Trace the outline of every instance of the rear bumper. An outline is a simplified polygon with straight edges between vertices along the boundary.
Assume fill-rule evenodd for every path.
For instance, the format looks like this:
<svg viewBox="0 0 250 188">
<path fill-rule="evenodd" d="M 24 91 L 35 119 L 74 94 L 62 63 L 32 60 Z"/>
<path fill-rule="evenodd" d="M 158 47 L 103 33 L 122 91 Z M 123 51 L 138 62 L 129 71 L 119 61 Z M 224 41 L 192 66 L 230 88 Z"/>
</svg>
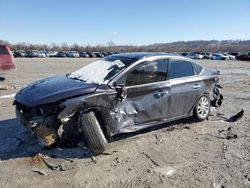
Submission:
<svg viewBox="0 0 250 188">
<path fill-rule="evenodd" d="M 15 64 L 7 63 L 9 64 L 0 64 L 0 69 L 1 73 L 3 71 L 12 71 L 16 70 L 16 68 Z"/>
</svg>

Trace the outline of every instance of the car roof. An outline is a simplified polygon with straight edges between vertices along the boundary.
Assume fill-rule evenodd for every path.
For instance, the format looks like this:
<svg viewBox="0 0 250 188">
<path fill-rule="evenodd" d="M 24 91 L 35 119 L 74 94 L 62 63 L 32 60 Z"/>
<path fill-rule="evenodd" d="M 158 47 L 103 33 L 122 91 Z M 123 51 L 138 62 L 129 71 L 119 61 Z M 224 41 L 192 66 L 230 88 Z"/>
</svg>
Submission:
<svg viewBox="0 0 250 188">
<path fill-rule="evenodd" d="M 122 53 L 114 54 L 111 56 L 116 57 L 124 57 L 134 59 L 138 59 L 136 60 L 142 59 L 146 57 L 156 56 L 165 55 L 169 55 L 168 53 L 160 52 L 134 52 L 130 53 Z"/>
<path fill-rule="evenodd" d="M 167 58 L 179 58 L 184 60 L 193 61 L 189 58 L 187 58 L 183 56 L 169 53 L 161 52 L 133 52 L 131 53 L 122 53 L 110 55 L 112 57 L 119 57 L 133 59 L 134 61 L 135 63 L 135 61 L 149 57 L 159 56 L 163 56 Z"/>
</svg>

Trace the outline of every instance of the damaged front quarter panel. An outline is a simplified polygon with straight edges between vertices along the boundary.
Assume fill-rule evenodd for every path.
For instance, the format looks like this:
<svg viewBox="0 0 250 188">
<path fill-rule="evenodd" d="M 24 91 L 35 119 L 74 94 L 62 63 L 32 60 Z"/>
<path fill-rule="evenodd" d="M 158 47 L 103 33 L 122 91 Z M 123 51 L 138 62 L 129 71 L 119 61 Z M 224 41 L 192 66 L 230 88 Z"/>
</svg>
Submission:
<svg viewBox="0 0 250 188">
<path fill-rule="evenodd" d="M 78 97 L 66 100 L 60 105 L 62 105 L 64 109 L 59 113 L 57 117 L 61 120 L 61 122 L 65 123 L 70 120 L 70 119 L 76 115 L 80 117 L 81 113 L 85 113 L 89 111 L 95 111 L 95 113 L 99 116 L 99 120 L 102 121 L 102 125 L 103 129 L 106 129 L 107 136 L 111 136 L 115 129 L 116 120 L 115 119 L 115 107 L 116 107 L 119 100 L 118 101 L 118 96 L 116 90 L 107 85 L 100 85 L 94 94 L 85 95 Z"/>
</svg>

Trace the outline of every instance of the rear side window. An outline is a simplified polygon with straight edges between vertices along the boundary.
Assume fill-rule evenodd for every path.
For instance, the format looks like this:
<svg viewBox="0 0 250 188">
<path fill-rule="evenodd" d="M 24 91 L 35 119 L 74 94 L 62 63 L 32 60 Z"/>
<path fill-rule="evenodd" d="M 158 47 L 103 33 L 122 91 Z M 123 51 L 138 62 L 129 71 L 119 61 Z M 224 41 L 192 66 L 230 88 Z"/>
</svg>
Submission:
<svg viewBox="0 0 250 188">
<path fill-rule="evenodd" d="M 166 79 L 167 71 L 167 66 L 168 60 L 162 59 L 164 60 L 158 60 L 150 62 L 147 62 L 133 70 L 132 72 L 128 73 L 126 82 L 126 86 L 140 85 L 143 84 L 158 82 L 167 80 Z"/>
<path fill-rule="evenodd" d="M 6 47 L 4 46 L 0 46 L 0 55 L 9 55 L 9 53 Z"/>
<path fill-rule="evenodd" d="M 170 65 L 170 69 L 169 74 L 171 75 L 169 75 L 171 79 L 185 77 L 194 75 L 194 71 L 193 68 L 192 63 L 188 62 L 189 61 L 177 60 L 173 60 Z"/>
<path fill-rule="evenodd" d="M 203 68 L 201 68 L 203 67 L 195 63 L 193 63 L 193 66 L 196 74 L 200 74 Z"/>
</svg>

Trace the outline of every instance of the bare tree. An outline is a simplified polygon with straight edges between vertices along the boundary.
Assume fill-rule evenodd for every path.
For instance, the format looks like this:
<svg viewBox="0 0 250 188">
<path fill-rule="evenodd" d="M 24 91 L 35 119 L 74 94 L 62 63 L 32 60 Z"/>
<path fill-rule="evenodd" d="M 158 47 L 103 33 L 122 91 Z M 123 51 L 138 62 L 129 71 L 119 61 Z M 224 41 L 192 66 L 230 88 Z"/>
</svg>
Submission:
<svg viewBox="0 0 250 188">
<path fill-rule="evenodd" d="M 13 50 L 54 50 L 56 51 L 61 50 L 66 51 L 70 50 L 79 51 L 106 51 L 129 52 L 153 51 L 164 52 L 242 52 L 242 53 L 250 51 L 250 40 L 222 40 L 224 41 L 213 40 L 207 41 L 201 40 L 197 41 L 180 41 L 169 43 L 160 43 L 148 45 L 134 46 L 136 45 L 117 45 L 111 41 L 107 42 L 105 46 L 101 44 L 94 46 L 89 45 L 83 46 L 76 43 L 70 46 L 65 42 L 59 45 L 53 42 L 49 45 L 45 44 L 40 45 L 36 44 L 20 43 L 11 45 Z M 0 40 L 0 44 L 9 44 L 9 41 Z"/>
</svg>

